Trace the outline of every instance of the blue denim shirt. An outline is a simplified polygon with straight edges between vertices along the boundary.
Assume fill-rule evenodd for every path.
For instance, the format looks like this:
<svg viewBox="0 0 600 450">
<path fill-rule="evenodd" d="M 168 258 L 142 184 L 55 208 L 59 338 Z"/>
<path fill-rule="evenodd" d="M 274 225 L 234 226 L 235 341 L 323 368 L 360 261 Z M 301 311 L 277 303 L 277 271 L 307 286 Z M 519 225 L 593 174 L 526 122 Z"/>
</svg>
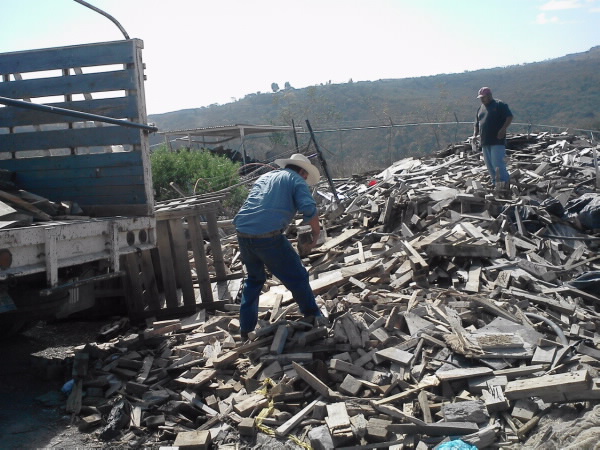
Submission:
<svg viewBox="0 0 600 450">
<path fill-rule="evenodd" d="M 259 177 L 251 189 L 245 202 L 235 217 L 233 223 L 237 231 L 248 234 L 263 234 L 278 230 L 282 230 L 290 224 L 297 212 L 301 212 L 306 223 L 317 214 L 316 203 L 305 180 L 297 173 L 289 169 L 271 171 Z"/>
</svg>

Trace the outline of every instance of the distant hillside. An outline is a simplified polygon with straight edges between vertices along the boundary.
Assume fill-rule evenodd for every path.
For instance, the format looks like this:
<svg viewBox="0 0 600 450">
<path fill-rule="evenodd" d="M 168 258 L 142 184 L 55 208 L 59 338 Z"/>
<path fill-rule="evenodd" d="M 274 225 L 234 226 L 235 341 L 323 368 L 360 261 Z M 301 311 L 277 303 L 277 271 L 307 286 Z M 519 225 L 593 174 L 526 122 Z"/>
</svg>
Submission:
<svg viewBox="0 0 600 450">
<path fill-rule="evenodd" d="M 553 125 L 573 128 L 600 130 L 600 45 L 587 51 L 541 62 L 461 73 L 402 79 L 386 79 L 369 82 L 350 82 L 342 84 L 326 84 L 299 89 L 290 88 L 273 93 L 253 93 L 233 103 L 178 111 L 148 117 L 162 131 L 237 124 L 272 124 L 305 126 L 305 119 L 309 120 L 334 174 L 340 176 L 381 167 L 406 156 L 427 154 L 470 135 L 475 111 L 479 104 L 475 94 L 480 86 L 491 86 L 495 97 L 508 103 L 515 117 L 511 132 L 525 132 L 527 127 L 518 124 L 546 125 Z M 250 156 L 263 160 L 267 155 L 289 150 L 293 140 L 290 135 L 276 140 L 257 139 L 254 146 L 250 143 L 246 147 Z M 300 133 L 300 144 L 308 143 L 309 137 Z M 161 142 L 160 136 L 153 136 L 153 143 Z M 239 144 L 231 143 L 234 151 Z"/>
</svg>

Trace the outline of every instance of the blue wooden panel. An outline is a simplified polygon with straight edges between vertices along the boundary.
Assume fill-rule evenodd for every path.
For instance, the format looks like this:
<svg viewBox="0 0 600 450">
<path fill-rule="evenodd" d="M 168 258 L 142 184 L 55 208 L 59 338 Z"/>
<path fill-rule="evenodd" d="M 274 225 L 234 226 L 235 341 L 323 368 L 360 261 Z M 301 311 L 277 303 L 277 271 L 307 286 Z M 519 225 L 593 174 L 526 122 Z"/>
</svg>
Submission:
<svg viewBox="0 0 600 450">
<path fill-rule="evenodd" d="M 102 176 L 84 177 L 80 177 L 63 170 L 62 174 L 67 174 L 66 177 L 59 172 L 51 174 L 54 179 L 52 187 L 62 191 L 66 188 L 72 191 L 75 189 L 90 189 L 91 191 L 108 185 L 121 187 L 136 184 L 143 185 L 144 180 L 142 174 L 128 173 L 123 175 L 122 170 L 116 169 L 105 172 Z M 27 185 L 28 189 L 38 193 L 42 189 L 48 189 L 47 182 L 47 178 L 33 177 L 17 174 L 15 178 L 15 183 L 19 186 Z M 108 176 L 106 172 L 111 172 Z"/>
<path fill-rule="evenodd" d="M 53 103 L 46 104 L 50 106 L 64 108 L 76 111 L 89 113 L 119 119 L 133 118 L 138 117 L 138 106 L 135 97 L 131 96 L 121 97 L 103 99 Z M 82 122 L 81 118 L 37 111 L 14 107 L 0 108 L 0 128 L 5 127 L 11 127 L 37 124 L 41 125 L 46 124 Z"/>
<path fill-rule="evenodd" d="M 87 187 L 83 187 L 79 190 L 50 188 L 46 190 L 43 196 L 55 202 L 68 201 L 75 201 L 83 208 L 90 205 L 121 205 L 146 204 L 145 192 L 143 186 L 108 186 L 92 189 Z"/>
<path fill-rule="evenodd" d="M 68 186 L 72 183 L 81 183 L 82 179 L 91 185 L 101 183 L 105 183 L 104 179 L 107 177 L 119 178 L 115 182 L 116 184 L 135 183 L 139 182 L 143 175 L 140 167 L 129 165 L 131 166 L 113 167 L 86 167 L 78 168 L 75 172 L 71 169 L 53 169 L 53 175 L 56 179 L 55 184 L 62 186 Z M 17 173 L 17 182 L 21 179 L 26 179 L 27 185 L 32 187 L 43 186 L 47 184 L 47 175 L 41 171 L 21 171 Z"/>
<path fill-rule="evenodd" d="M 135 72 L 132 68 L 131 70 L 110 71 L 106 72 L 36 79 L 5 82 L 0 82 L 0 96 L 16 99 L 31 98 L 35 103 L 35 98 L 63 95 L 102 92 L 124 90 L 132 90 L 137 88 L 135 76 Z"/>
<path fill-rule="evenodd" d="M 0 152 L 12 152 L 28 150 L 43 150 L 60 148 L 81 147 L 90 147 L 116 145 L 124 145 L 128 144 L 137 145 L 141 144 L 141 131 L 137 129 L 128 128 L 121 126 L 111 126 L 95 127 L 70 129 L 28 132 L 9 134 L 0 134 Z"/>
<path fill-rule="evenodd" d="M 83 207 L 90 205 L 120 205 L 139 204 L 143 205 L 147 203 L 143 169 L 140 152 L 123 152 L 102 154 L 59 156 L 54 157 L 1 160 L 0 167 L 15 172 L 15 182 L 20 188 L 42 196 L 56 202 L 65 201 L 74 201 Z M 91 173 L 95 176 L 85 176 Z"/>
<path fill-rule="evenodd" d="M 84 168 L 136 167 L 141 170 L 142 165 L 140 152 L 126 152 L 76 155 L 62 156 L 57 156 L 46 158 L 31 158 L 0 160 L 0 168 L 17 172 L 57 170 L 71 170 L 76 172 Z"/>
<path fill-rule="evenodd" d="M 128 64 L 134 62 L 136 45 L 143 47 L 142 41 L 135 39 L 105 43 L 101 43 L 48 49 L 34 50 L 7 53 L 0 55 L 0 73 L 24 73 L 36 71 L 115 64 Z"/>
</svg>

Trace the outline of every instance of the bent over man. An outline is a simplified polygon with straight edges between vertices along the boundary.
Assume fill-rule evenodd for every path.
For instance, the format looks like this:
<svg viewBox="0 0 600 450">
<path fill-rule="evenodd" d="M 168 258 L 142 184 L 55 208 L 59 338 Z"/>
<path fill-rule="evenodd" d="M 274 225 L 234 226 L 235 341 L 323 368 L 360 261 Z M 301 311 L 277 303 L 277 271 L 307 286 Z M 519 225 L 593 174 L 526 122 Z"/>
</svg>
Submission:
<svg viewBox="0 0 600 450">
<path fill-rule="evenodd" d="M 249 332 L 255 329 L 258 319 L 259 296 L 266 279 L 265 267 L 289 289 L 301 312 L 306 317 L 318 317 L 322 315 L 316 303 L 314 294 L 309 284 L 309 276 L 301 261 L 300 257 L 283 233 L 298 211 L 303 215 L 304 222 L 310 224 L 313 238 L 310 248 L 316 245 L 320 232 L 318 212 L 315 202 L 308 185 L 314 185 L 319 181 L 320 175 L 319 170 L 303 154 L 294 154 L 288 159 L 279 159 L 274 162 L 283 169 L 270 172 L 259 177 L 251 189 L 245 202 L 233 220 L 237 233 L 241 260 L 246 267 L 247 275 L 243 287 L 240 310 L 240 332 L 242 340 L 246 340 Z"/>
</svg>

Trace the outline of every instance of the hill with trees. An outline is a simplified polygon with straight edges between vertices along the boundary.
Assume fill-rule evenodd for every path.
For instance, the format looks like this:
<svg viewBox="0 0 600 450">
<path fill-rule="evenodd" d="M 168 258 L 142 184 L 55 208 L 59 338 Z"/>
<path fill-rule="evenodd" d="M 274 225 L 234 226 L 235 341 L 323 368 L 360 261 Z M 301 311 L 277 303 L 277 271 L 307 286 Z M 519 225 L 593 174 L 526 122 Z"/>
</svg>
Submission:
<svg viewBox="0 0 600 450">
<path fill-rule="evenodd" d="M 271 92 L 257 92 L 231 103 L 149 116 L 161 131 L 166 131 L 237 124 L 265 124 L 302 126 L 306 132 L 297 135 L 302 146 L 310 140 L 304 123 L 309 120 L 334 176 L 344 176 L 386 166 L 393 161 L 409 156 L 420 156 L 436 151 L 457 140 L 463 140 L 472 133 L 472 124 L 479 102 L 475 97 L 480 86 L 490 86 L 495 97 L 508 103 L 515 117 L 509 132 L 516 133 L 550 126 L 563 127 L 547 129 L 555 132 L 567 129 L 600 130 L 600 45 L 588 51 L 540 62 L 460 73 L 401 79 L 386 79 L 338 84 L 326 83 L 295 90 L 287 81 L 281 90 L 277 81 L 270 84 Z M 274 139 L 256 139 L 255 145 L 246 145 L 252 157 L 262 159 L 293 149 L 293 137 L 285 135 Z M 153 142 L 161 142 L 160 136 L 153 136 Z"/>
</svg>

